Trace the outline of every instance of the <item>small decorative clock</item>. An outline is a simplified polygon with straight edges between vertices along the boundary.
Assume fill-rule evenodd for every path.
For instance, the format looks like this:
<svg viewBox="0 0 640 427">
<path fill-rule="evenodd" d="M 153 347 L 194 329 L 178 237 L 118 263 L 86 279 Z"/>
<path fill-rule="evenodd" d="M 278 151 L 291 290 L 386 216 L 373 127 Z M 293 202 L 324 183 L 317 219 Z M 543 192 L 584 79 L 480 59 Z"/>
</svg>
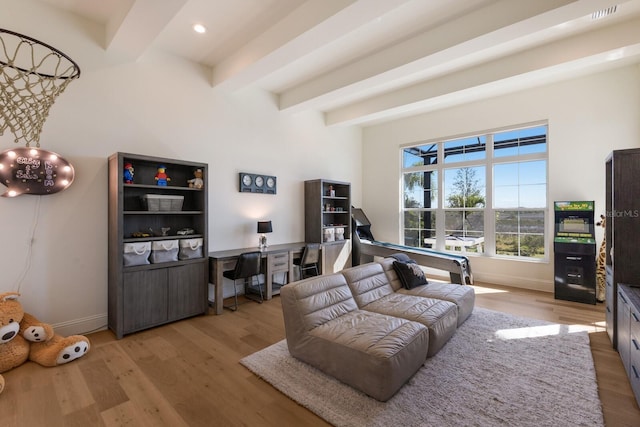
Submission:
<svg viewBox="0 0 640 427">
<path fill-rule="evenodd" d="M 239 172 L 239 191 L 242 192 L 260 193 L 267 194 L 276 194 L 276 177 L 272 176 L 242 172 Z"/>
<path fill-rule="evenodd" d="M 276 183 L 275 177 L 268 177 L 266 182 L 267 184 L 267 188 L 272 189 L 275 191 L 275 187 Z"/>
</svg>

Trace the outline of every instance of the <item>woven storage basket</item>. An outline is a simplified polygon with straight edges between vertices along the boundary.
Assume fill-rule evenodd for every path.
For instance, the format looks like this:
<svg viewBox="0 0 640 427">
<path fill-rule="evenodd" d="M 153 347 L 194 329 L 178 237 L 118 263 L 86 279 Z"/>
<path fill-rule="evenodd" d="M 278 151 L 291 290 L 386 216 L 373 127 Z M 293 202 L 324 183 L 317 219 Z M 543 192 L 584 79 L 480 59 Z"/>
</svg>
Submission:
<svg viewBox="0 0 640 427">
<path fill-rule="evenodd" d="M 181 211 L 184 199 L 184 196 L 172 195 L 148 194 L 141 196 L 145 209 L 149 211 Z"/>
</svg>

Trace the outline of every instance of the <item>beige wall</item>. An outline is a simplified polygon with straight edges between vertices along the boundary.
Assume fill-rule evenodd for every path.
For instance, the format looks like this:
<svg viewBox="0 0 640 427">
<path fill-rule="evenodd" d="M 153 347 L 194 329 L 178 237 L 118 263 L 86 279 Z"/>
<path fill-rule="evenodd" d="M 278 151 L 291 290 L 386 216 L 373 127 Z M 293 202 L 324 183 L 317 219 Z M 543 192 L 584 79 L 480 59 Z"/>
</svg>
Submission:
<svg viewBox="0 0 640 427">
<path fill-rule="evenodd" d="M 355 203 L 360 204 L 361 184 L 361 133 L 359 129 L 326 128 L 322 115 L 315 113 L 292 115 L 279 113 L 270 95 L 255 89 L 225 94 L 211 88 L 208 78 L 212 73 L 195 64 L 157 52 L 149 52 L 135 62 L 106 51 L 100 46 L 101 30 L 96 24 L 56 12 L 28 0 L 19 2 L 0 0 L 0 27 L 18 31 L 57 47 L 76 61 L 83 72 L 55 102 L 41 136 L 41 148 L 59 153 L 75 166 L 76 180 L 68 190 L 49 196 L 23 196 L 16 198 L 0 198 L 0 270 L 2 274 L 0 292 L 20 289 L 25 308 L 47 322 L 54 323 L 61 334 L 78 333 L 106 326 L 107 305 L 107 157 L 118 151 L 205 162 L 209 164 L 209 180 L 206 184 L 210 203 L 209 226 L 210 250 L 257 246 L 256 219 L 272 219 L 274 232 L 268 236 L 271 244 L 304 240 L 303 180 L 323 178 L 352 182 Z M 277 195 L 238 193 L 238 174 L 241 170 L 278 176 Z M 17 146 L 8 131 L 0 140 L 0 151 Z"/>
<path fill-rule="evenodd" d="M 363 208 L 373 225 L 372 229 L 377 240 L 395 242 L 400 242 L 400 145 L 544 120 L 549 122 L 549 178 L 548 200 L 596 200 L 596 216 L 604 212 L 604 160 L 611 150 L 640 146 L 640 71 L 636 65 L 624 68 L 470 104 L 366 128 L 363 132 Z M 553 273 L 552 242 L 548 248 L 551 260 L 545 263 L 491 259 L 479 256 L 471 256 L 471 263 L 476 280 L 553 292 Z M 553 212 L 549 212 L 548 233 L 553 233 Z M 598 243 L 602 237 L 602 231 L 597 229 Z"/>
</svg>

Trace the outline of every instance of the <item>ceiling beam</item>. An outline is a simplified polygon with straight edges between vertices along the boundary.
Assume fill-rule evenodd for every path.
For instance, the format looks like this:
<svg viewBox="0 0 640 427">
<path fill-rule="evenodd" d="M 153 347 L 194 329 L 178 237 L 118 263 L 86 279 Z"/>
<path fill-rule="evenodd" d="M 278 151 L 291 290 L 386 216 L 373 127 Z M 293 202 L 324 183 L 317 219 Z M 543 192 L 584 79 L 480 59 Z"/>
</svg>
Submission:
<svg viewBox="0 0 640 427">
<path fill-rule="evenodd" d="M 340 102 L 357 100 L 364 92 L 371 93 L 372 88 L 379 93 L 390 89 L 390 81 L 397 86 L 408 84 L 419 79 L 430 78 L 477 62 L 484 55 L 489 54 L 495 57 L 504 54 L 504 50 L 513 45 L 513 41 L 587 15 L 596 10 L 615 4 L 614 0 L 604 2 L 595 0 L 551 0 L 542 2 L 502 0 L 465 15 L 399 43 L 381 50 L 375 54 L 353 62 L 288 90 L 279 95 L 279 106 L 281 110 L 295 112 L 310 108 L 322 108 Z"/>
<path fill-rule="evenodd" d="M 213 87 L 223 87 L 232 90 L 248 85 L 292 63 L 311 52 L 320 48 L 340 38 L 346 34 L 411 0 L 309 0 L 282 20 L 227 59 L 216 65 L 213 74 Z"/>
<path fill-rule="evenodd" d="M 189 0 L 135 0 L 128 9 L 123 8 L 106 23 L 106 50 L 121 53 L 135 60 L 141 56 L 158 35 Z"/>
<path fill-rule="evenodd" d="M 640 55 L 640 17 L 610 26 L 564 39 L 485 63 L 424 82 L 408 86 L 398 90 L 377 96 L 326 112 L 325 121 L 327 125 L 347 125 L 362 124 L 377 120 L 383 116 L 388 117 L 405 115 L 409 112 L 415 113 L 424 111 L 430 107 L 459 99 L 469 100 L 468 95 L 498 83 L 508 83 L 510 79 L 525 77 L 533 85 L 543 75 L 547 77 L 552 74 L 561 75 L 565 70 L 575 72 L 581 68 L 600 65 L 608 62 L 612 64 L 617 60 L 636 58 Z"/>
</svg>

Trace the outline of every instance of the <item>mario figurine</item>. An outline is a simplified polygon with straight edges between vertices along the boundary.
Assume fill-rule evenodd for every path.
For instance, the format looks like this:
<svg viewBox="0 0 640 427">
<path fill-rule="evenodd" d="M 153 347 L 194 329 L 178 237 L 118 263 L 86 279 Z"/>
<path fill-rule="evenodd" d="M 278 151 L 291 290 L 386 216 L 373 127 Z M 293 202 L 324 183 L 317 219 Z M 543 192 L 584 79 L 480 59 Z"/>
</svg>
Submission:
<svg viewBox="0 0 640 427">
<path fill-rule="evenodd" d="M 128 184 L 132 184 L 133 183 L 134 175 L 134 169 L 131 163 L 128 162 L 124 164 L 124 168 L 123 175 L 124 183 Z"/>
<path fill-rule="evenodd" d="M 158 186 L 167 186 L 168 183 L 171 179 L 167 176 L 166 171 L 166 167 L 163 165 L 159 165 L 156 173 L 155 178 L 156 181 Z"/>
</svg>

